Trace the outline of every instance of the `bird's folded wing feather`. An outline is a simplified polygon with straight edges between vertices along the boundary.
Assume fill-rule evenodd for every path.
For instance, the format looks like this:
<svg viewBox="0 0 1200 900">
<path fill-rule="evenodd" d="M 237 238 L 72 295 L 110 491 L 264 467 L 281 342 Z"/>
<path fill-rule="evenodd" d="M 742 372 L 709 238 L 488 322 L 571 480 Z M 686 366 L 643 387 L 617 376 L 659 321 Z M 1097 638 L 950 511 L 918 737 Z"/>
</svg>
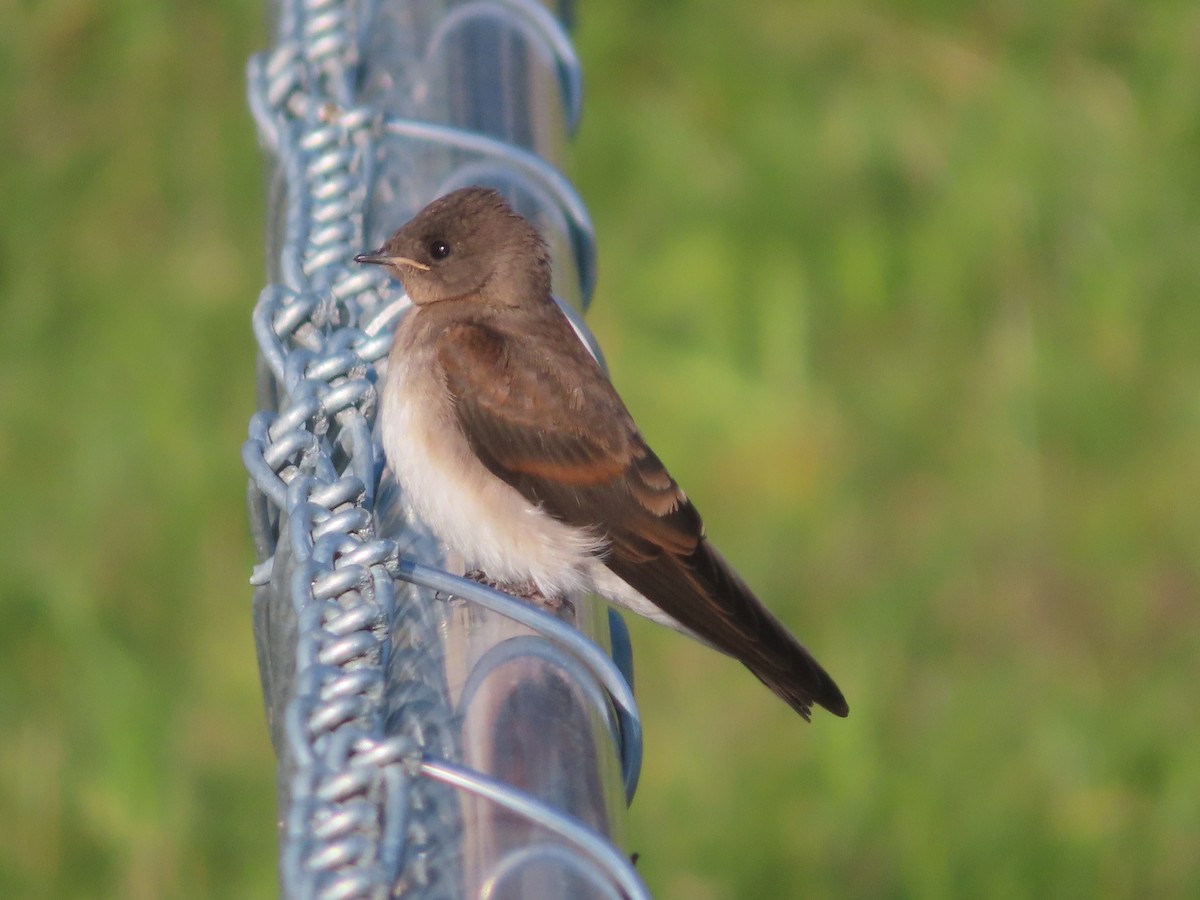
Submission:
<svg viewBox="0 0 1200 900">
<path fill-rule="evenodd" d="M 648 542 L 647 552 L 687 553 L 694 549 L 704 531 L 698 514 L 640 435 L 624 405 L 599 368 L 564 321 L 565 333 L 538 342 L 536 359 L 524 355 L 516 362 L 508 351 L 514 338 L 493 326 L 470 323 L 451 324 L 438 341 L 437 358 L 466 437 L 488 469 L 557 518 L 575 526 L 604 527 L 614 541 Z"/>
</svg>

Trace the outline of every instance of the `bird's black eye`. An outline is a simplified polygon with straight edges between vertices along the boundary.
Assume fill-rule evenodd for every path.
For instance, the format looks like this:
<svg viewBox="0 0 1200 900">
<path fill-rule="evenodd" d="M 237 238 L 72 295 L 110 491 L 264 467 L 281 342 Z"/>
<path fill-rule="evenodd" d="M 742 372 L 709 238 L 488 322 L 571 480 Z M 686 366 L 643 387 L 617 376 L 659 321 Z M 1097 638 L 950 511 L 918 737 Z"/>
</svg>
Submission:
<svg viewBox="0 0 1200 900">
<path fill-rule="evenodd" d="M 428 246 L 428 251 L 433 260 L 442 260 L 449 256 L 451 252 L 451 246 L 442 240 L 433 240 Z"/>
</svg>

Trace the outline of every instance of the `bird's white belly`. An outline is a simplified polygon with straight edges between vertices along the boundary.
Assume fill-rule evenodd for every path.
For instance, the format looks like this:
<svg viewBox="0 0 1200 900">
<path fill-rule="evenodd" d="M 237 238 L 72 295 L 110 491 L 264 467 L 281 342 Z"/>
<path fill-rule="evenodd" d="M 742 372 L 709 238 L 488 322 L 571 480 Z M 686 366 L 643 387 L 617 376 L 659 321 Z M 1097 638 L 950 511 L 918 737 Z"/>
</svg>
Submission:
<svg viewBox="0 0 1200 900">
<path fill-rule="evenodd" d="M 480 569 L 495 581 L 509 583 L 531 582 L 545 596 L 565 596 L 591 587 L 596 558 L 604 549 L 604 541 L 588 531 L 563 524 L 532 504 L 482 465 L 465 439 L 450 400 L 431 366 L 393 353 L 384 391 L 381 430 L 385 454 L 413 511 L 451 551 L 463 557 L 467 570 Z"/>
</svg>

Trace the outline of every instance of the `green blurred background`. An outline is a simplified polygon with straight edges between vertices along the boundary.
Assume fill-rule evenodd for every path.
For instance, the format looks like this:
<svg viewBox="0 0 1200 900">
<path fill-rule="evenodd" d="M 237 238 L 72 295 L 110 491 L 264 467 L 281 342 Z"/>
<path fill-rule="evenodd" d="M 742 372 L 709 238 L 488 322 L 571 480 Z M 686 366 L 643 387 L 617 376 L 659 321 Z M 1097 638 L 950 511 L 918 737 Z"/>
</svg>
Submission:
<svg viewBox="0 0 1200 900">
<path fill-rule="evenodd" d="M 589 79 L 585 120 L 568 167 L 597 221 L 602 269 L 591 321 L 629 405 L 709 520 L 710 534 L 839 678 L 854 711 L 805 725 L 737 665 L 658 628 L 633 624 L 648 757 L 630 825 L 640 870 L 659 898 L 862 897 L 1191 897 L 1200 895 L 1200 564 L 1200 6 L 1192 2 L 999 3 L 583 0 L 576 37 Z M 274 778 L 249 630 L 249 549 L 238 450 L 254 398 L 249 312 L 263 281 L 263 173 L 244 97 L 244 60 L 266 42 L 261 8 L 253 2 L 49 0 L 0 7 L 0 893 L 3 897 L 267 897 L 275 894 Z"/>
</svg>

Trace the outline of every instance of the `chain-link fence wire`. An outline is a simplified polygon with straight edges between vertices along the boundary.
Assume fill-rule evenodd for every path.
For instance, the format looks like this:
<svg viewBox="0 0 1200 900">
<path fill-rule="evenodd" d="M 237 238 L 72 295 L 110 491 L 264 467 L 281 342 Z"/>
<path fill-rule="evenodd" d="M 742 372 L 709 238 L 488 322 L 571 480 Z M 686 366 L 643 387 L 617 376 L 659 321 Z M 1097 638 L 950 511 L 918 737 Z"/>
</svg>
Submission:
<svg viewBox="0 0 1200 900">
<path fill-rule="evenodd" d="M 243 450 L 256 552 L 254 622 L 268 720 L 278 759 L 282 893 L 291 897 L 643 897 L 646 891 L 615 840 L 638 776 L 641 747 L 623 627 L 595 604 L 554 614 L 446 572 L 443 549 L 406 514 L 402 491 L 386 467 L 376 434 L 377 390 L 396 321 L 408 302 L 382 272 L 350 262 L 434 197 L 468 183 L 496 186 L 543 229 L 555 256 L 555 290 L 586 341 L 577 313 L 590 294 L 593 276 L 592 232 L 585 211 L 567 182 L 547 163 L 579 116 L 580 72 L 561 20 L 534 0 L 285 0 L 273 8 L 273 47 L 249 62 L 249 101 L 272 165 L 267 285 L 253 313 L 253 329 L 260 348 L 258 405 Z M 607 644 L 610 631 L 622 669 L 591 638 Z"/>
</svg>

